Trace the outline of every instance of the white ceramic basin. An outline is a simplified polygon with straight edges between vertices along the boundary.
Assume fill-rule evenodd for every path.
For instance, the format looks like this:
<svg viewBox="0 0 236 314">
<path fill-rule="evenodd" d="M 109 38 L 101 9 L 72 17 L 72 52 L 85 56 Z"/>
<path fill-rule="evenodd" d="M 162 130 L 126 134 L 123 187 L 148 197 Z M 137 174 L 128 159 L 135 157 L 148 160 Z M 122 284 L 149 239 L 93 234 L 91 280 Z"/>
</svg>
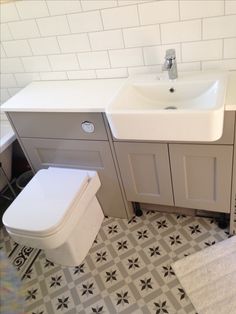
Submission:
<svg viewBox="0 0 236 314">
<path fill-rule="evenodd" d="M 193 73 L 183 73 L 175 80 L 170 80 L 162 75 L 145 75 L 129 78 L 121 88 L 111 102 L 106 111 L 107 117 L 114 137 L 118 139 L 131 140 L 154 140 L 177 141 L 214 141 L 220 138 L 223 130 L 224 108 L 224 104 L 227 82 L 227 73 L 219 72 L 197 72 Z"/>
</svg>

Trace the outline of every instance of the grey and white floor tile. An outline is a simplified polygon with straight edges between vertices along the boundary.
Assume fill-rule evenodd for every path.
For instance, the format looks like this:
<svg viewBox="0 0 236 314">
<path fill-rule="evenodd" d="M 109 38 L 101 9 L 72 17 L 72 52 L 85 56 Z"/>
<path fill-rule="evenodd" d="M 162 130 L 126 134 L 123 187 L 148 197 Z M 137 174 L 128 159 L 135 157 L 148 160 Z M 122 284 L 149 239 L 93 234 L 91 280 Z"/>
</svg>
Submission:
<svg viewBox="0 0 236 314">
<path fill-rule="evenodd" d="M 27 272 L 31 265 L 37 257 L 39 253 L 40 253 L 38 249 L 35 249 L 28 247 L 20 245 L 13 241 L 6 231 L 4 227 L 0 228 L 0 250 L 2 250 L 8 258 L 11 263 L 15 268 L 20 277 L 24 277 L 22 276 Z"/>
<path fill-rule="evenodd" d="M 181 215 L 159 213 L 155 211 L 146 211 L 142 217 L 135 217 L 130 220 L 111 218 L 106 218 L 98 235 L 86 259 L 76 267 L 62 267 L 47 260 L 43 252 L 34 250 L 28 254 L 33 256 L 28 260 L 27 267 L 24 268 L 22 282 L 25 292 L 25 312 L 31 314 L 55 314 L 59 313 L 72 314 L 104 313 L 143 314 L 153 313 L 162 314 L 195 314 L 196 312 L 176 277 L 171 265 L 175 261 L 227 238 L 228 233 L 218 228 L 212 219 L 205 218 L 189 217 Z M 14 243 L 4 232 L 2 248 L 8 252 L 14 251 Z M 23 250 L 25 255 L 31 249 L 18 246 L 15 250 Z M 10 259 L 14 265 L 14 259 Z"/>
</svg>

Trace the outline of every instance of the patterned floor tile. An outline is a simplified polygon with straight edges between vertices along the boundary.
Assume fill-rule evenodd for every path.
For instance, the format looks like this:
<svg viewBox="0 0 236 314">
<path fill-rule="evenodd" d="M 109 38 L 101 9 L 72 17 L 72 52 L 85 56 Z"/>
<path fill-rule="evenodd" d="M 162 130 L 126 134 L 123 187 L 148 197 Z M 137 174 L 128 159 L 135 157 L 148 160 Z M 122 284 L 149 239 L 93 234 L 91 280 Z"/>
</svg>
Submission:
<svg viewBox="0 0 236 314">
<path fill-rule="evenodd" d="M 113 289 L 122 282 L 123 283 L 125 282 L 125 278 L 122 271 L 121 267 L 119 267 L 119 264 L 116 264 L 105 270 L 98 275 L 100 277 L 96 280 L 99 280 L 101 284 L 102 288 L 100 289 L 105 290 L 106 288 L 108 292 L 112 292 Z"/>
<path fill-rule="evenodd" d="M 94 243 L 86 259 L 79 265 L 75 267 L 62 267 L 46 259 L 44 253 L 36 250 L 32 267 L 24 268 L 22 281 L 25 292 L 25 313 L 30 314 L 56 314 L 60 313 L 73 314 L 89 314 L 93 313 L 108 314 L 122 313 L 127 314 L 146 314 L 150 313 L 165 314 L 195 314 L 196 312 L 176 277 L 174 272 L 170 265 L 177 260 L 227 238 L 227 232 L 218 228 L 214 221 L 208 218 L 190 217 L 182 215 L 167 214 L 154 211 L 146 211 L 142 217 L 134 217 L 129 220 L 113 218 L 106 218 Z M 29 249 L 16 245 L 5 232 L 2 236 L 2 247 L 10 253 L 15 253 L 14 258 L 8 257 L 13 264 L 15 259 L 21 252 L 25 256 L 33 254 Z"/>
<path fill-rule="evenodd" d="M 105 300 L 101 299 L 100 300 L 96 302 L 91 306 L 85 309 L 84 308 L 84 313 L 87 314 L 96 313 L 101 314 L 105 313 L 109 313 L 109 308 L 108 308 L 106 303 Z"/>
<path fill-rule="evenodd" d="M 75 305 L 74 301 L 73 303 L 73 298 L 71 293 L 70 290 L 68 290 L 64 292 L 51 299 L 51 301 L 53 312 L 51 313 L 57 313 L 57 311 L 60 311 L 60 313 L 67 313 L 74 309 Z"/>
<path fill-rule="evenodd" d="M 20 277 L 23 277 L 25 273 L 29 269 L 31 265 L 40 253 L 40 250 L 31 248 L 30 247 L 22 246 L 18 244 L 13 240 L 12 239 L 7 232 L 3 226 L 1 229 L 0 227 L 0 249 L 8 258 L 10 262 L 15 268 L 17 272 Z"/>
</svg>

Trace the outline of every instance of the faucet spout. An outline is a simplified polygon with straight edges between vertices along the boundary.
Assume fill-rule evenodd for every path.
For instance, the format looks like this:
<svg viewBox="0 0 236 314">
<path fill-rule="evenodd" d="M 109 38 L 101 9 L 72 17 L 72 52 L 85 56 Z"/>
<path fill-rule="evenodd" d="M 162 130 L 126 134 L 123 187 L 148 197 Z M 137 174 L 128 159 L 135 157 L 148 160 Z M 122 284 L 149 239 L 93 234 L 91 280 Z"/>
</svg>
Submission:
<svg viewBox="0 0 236 314">
<path fill-rule="evenodd" d="M 163 66 L 163 70 L 168 72 L 169 79 L 174 80 L 172 79 L 177 79 L 178 75 L 177 66 L 176 58 L 176 54 L 174 49 L 168 49 L 166 52 L 164 65 Z"/>
</svg>

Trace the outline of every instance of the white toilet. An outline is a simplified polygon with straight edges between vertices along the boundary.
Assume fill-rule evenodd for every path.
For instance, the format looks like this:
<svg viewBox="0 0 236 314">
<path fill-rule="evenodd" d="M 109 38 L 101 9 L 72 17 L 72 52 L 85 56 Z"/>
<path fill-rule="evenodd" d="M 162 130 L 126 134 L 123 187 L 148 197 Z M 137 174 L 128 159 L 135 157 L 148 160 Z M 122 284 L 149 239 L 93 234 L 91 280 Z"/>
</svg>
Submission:
<svg viewBox="0 0 236 314">
<path fill-rule="evenodd" d="M 48 259 L 56 263 L 67 266 L 75 266 L 80 264 L 86 256 L 94 241 L 101 226 L 104 216 L 101 208 L 96 197 L 96 193 L 101 185 L 97 172 L 73 169 L 59 168 L 41 169 L 27 185 L 6 211 L 3 216 L 3 223 L 11 237 L 18 243 L 31 247 L 43 249 Z"/>
</svg>

